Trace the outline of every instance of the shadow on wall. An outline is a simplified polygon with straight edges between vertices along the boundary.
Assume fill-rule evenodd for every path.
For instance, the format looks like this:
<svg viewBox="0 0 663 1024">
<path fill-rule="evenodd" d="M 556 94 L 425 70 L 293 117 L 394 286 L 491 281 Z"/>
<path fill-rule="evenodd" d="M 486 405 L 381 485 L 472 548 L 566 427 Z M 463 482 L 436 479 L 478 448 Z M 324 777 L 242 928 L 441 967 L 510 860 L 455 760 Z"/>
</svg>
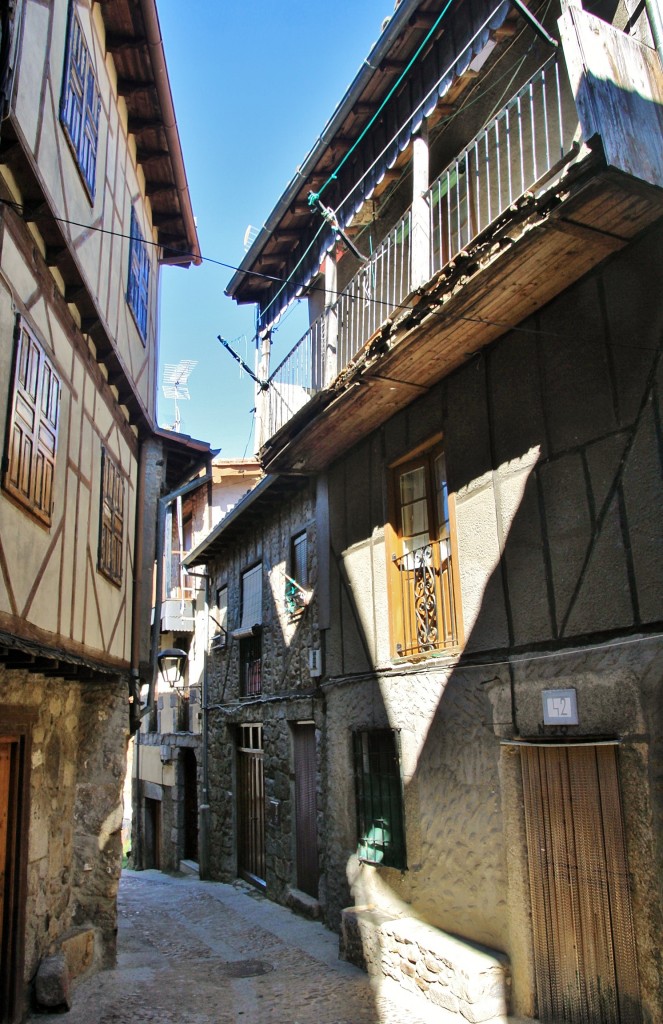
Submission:
<svg viewBox="0 0 663 1024">
<path fill-rule="evenodd" d="M 353 686 L 330 689 L 328 699 L 331 847 L 329 878 L 332 916 L 350 901 L 342 921 L 345 956 L 365 963 L 376 979 L 391 975 L 450 1010 L 484 1006 L 487 1020 L 500 1020 L 513 986 L 512 1007 L 520 1014 L 591 1013 L 600 1004 L 614 1021 L 663 1016 L 660 982 L 660 882 L 661 836 L 646 824 L 662 817 L 661 787 L 647 788 L 651 772 L 662 758 L 660 714 L 653 688 L 661 673 L 660 630 L 662 552 L 659 515 L 662 496 L 659 392 L 663 314 L 654 297 L 660 293 L 663 256 L 660 230 L 605 265 L 395 418 L 332 470 L 329 488 L 344 491 L 331 541 L 342 557 L 349 585 L 338 579 L 342 674 L 357 673 Z M 382 468 L 443 428 L 450 489 L 455 493 L 466 644 L 458 665 L 448 670 L 443 661 L 394 665 L 377 675 L 370 665 L 379 640 L 352 562 L 384 524 L 375 482 Z M 340 778 L 348 764 L 348 730 L 391 728 L 400 732 L 408 870 L 369 866 L 350 853 L 355 833 L 353 784 Z M 562 727 L 543 724 L 542 690 L 575 689 L 580 722 Z M 566 847 L 578 850 L 570 889 L 555 888 L 549 869 L 564 862 Z M 583 946 L 585 955 L 566 979 L 549 968 Z M 576 747 L 558 754 L 560 744 L 589 743 L 589 763 Z M 333 875 L 346 875 L 347 889 L 334 891 Z M 596 742 L 624 741 L 604 754 Z M 383 578 L 375 571 L 374 608 Z M 525 739 L 536 745 L 521 749 L 514 741 Z"/>
</svg>

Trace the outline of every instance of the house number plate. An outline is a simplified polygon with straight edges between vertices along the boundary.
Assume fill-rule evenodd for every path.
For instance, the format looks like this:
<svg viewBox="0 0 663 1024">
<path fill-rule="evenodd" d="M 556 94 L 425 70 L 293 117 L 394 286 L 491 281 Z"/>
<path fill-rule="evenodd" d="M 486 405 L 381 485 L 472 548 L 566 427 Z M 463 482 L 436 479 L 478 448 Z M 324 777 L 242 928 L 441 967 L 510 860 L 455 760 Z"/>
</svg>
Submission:
<svg viewBox="0 0 663 1024">
<path fill-rule="evenodd" d="M 544 690 L 542 694 L 544 724 L 574 725 L 578 724 L 576 689 L 559 689 L 557 690 Z"/>
</svg>

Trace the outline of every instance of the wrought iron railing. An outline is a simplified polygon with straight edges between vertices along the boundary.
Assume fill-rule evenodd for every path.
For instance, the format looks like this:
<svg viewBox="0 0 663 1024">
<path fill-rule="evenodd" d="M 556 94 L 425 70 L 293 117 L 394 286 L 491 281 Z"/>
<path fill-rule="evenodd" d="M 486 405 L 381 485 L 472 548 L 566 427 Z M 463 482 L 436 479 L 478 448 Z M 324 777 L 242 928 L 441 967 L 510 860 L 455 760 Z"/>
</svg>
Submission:
<svg viewBox="0 0 663 1024">
<path fill-rule="evenodd" d="M 433 277 L 458 255 L 521 196 L 549 177 L 561 160 L 573 151 L 573 139 L 577 124 L 572 94 L 555 57 L 551 59 L 504 107 L 440 175 L 425 196 L 429 212 L 428 241 L 424 240 L 424 281 Z M 271 375 L 267 397 L 266 437 L 275 433 L 317 393 L 331 383 L 394 312 L 405 307 L 413 289 L 413 216 L 410 208 L 328 309 L 318 318 Z M 418 281 L 422 276 L 420 249 L 416 252 Z"/>
<path fill-rule="evenodd" d="M 401 656 L 409 656 L 453 648 L 459 642 L 455 609 L 453 572 L 448 540 L 442 539 L 422 546 L 393 559 L 394 566 L 398 574 L 396 620 L 397 626 L 396 653 Z"/>
</svg>

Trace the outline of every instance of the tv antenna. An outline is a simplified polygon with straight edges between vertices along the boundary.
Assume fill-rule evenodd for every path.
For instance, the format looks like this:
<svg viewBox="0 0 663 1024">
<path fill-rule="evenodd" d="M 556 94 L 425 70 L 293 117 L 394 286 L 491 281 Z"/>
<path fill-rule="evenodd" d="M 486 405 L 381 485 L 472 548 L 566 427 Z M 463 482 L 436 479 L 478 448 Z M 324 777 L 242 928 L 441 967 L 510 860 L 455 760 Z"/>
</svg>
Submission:
<svg viewBox="0 0 663 1024">
<path fill-rule="evenodd" d="M 180 432 L 181 424 L 179 401 L 190 400 L 190 394 L 188 386 L 188 378 L 198 362 L 191 360 L 182 360 L 176 364 L 166 364 L 164 369 L 162 385 L 162 389 L 165 397 L 175 401 L 175 422 L 173 428 L 175 432 Z"/>
</svg>

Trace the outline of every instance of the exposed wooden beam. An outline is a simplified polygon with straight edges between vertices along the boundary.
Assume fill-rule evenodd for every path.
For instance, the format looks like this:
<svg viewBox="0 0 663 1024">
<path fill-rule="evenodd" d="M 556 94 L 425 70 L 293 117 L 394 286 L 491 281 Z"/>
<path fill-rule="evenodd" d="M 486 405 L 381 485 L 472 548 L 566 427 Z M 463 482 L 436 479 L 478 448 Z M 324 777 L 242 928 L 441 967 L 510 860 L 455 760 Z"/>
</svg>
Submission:
<svg viewBox="0 0 663 1024">
<path fill-rule="evenodd" d="M 162 119 L 148 118 L 144 118 L 129 114 L 127 125 L 130 133 L 137 135 L 146 131 L 162 129 L 164 127 Z"/>
<path fill-rule="evenodd" d="M 107 33 L 106 38 L 106 47 L 107 51 L 113 53 L 134 51 L 135 50 L 144 48 L 147 44 L 147 40 L 143 37 L 128 36 L 112 33 Z"/>
<path fill-rule="evenodd" d="M 118 92 L 120 96 L 129 96 L 141 93 L 149 92 L 155 90 L 154 82 L 150 80 L 140 81 L 142 80 L 131 80 L 119 78 L 117 84 Z"/>
</svg>

